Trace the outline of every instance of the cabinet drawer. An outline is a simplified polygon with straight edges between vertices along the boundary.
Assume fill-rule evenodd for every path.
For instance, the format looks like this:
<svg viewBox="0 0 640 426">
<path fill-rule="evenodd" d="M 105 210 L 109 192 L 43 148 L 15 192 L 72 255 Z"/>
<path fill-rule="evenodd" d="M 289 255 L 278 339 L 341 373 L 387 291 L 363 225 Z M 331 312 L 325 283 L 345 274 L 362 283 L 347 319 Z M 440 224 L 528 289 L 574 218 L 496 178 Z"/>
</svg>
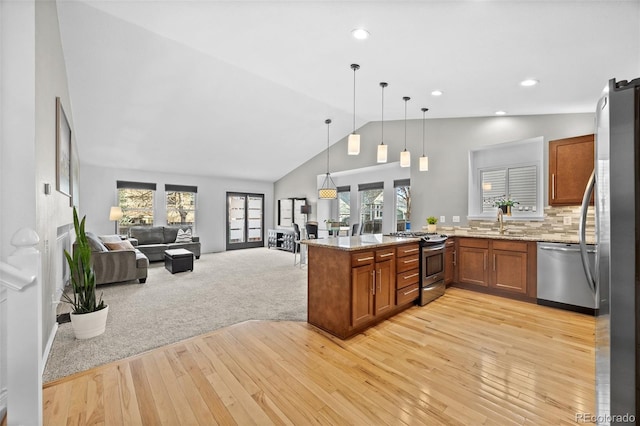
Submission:
<svg viewBox="0 0 640 426">
<path fill-rule="evenodd" d="M 417 244 L 413 244 L 409 245 L 404 245 L 397 248 L 397 257 L 403 257 L 411 255 L 418 254 L 419 252 L 419 245 Z"/>
<path fill-rule="evenodd" d="M 494 240 L 492 243 L 492 248 L 495 250 L 513 251 L 522 252 L 527 252 L 527 242 L 517 241 L 506 241 Z"/>
<path fill-rule="evenodd" d="M 396 295 L 396 305 L 402 305 L 415 300 L 419 297 L 419 285 L 416 283 L 409 286 L 399 290 L 397 290 Z"/>
<path fill-rule="evenodd" d="M 387 248 L 389 249 L 385 249 L 377 250 L 375 253 L 375 261 L 378 262 L 393 259 L 395 256 L 395 249 L 393 248 Z"/>
<path fill-rule="evenodd" d="M 489 241 L 485 239 L 469 238 L 460 238 L 459 241 L 459 246 L 463 247 L 482 248 L 488 248 L 489 244 Z"/>
<path fill-rule="evenodd" d="M 419 268 L 414 269 L 403 272 L 397 274 L 397 279 L 396 283 L 398 288 L 403 288 L 411 284 L 418 283 L 420 277 Z"/>
<path fill-rule="evenodd" d="M 411 269 L 419 268 L 419 259 L 420 257 L 418 253 L 412 255 L 403 257 L 397 259 L 396 264 L 396 270 L 398 273 L 407 271 Z"/>
<path fill-rule="evenodd" d="M 373 263 L 375 259 L 375 255 L 373 251 L 368 251 L 364 252 L 359 252 L 351 255 L 351 261 L 352 267 L 355 267 L 368 264 Z"/>
</svg>

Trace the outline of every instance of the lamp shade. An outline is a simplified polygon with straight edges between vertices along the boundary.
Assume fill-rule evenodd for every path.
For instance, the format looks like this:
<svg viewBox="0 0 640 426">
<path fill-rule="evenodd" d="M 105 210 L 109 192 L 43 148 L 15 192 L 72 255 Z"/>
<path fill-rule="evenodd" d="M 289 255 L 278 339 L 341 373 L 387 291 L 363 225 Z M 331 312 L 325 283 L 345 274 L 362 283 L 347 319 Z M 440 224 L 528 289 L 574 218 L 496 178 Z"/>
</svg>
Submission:
<svg viewBox="0 0 640 426">
<path fill-rule="evenodd" d="M 336 199 L 337 197 L 337 189 L 335 188 L 321 188 L 318 193 L 320 199 Z"/>
<path fill-rule="evenodd" d="M 300 210 L 301 214 L 310 214 L 311 212 L 311 207 L 312 206 L 304 204 L 306 205 L 301 205 L 301 206 Z"/>
<path fill-rule="evenodd" d="M 360 135 L 355 133 L 353 133 L 349 135 L 348 140 L 348 155 L 358 155 L 360 152 Z"/>
<path fill-rule="evenodd" d="M 381 144 L 379 144 L 377 150 L 377 162 L 380 163 L 386 163 L 387 161 L 387 145 Z"/>
<path fill-rule="evenodd" d="M 411 160 L 410 157 L 410 152 L 405 150 L 406 151 L 402 151 L 400 155 L 400 166 L 403 167 L 410 167 Z"/>
<path fill-rule="evenodd" d="M 419 171 L 428 171 L 429 164 L 429 160 L 427 156 L 423 156 L 419 158 Z"/>
<path fill-rule="evenodd" d="M 109 219 L 111 221 L 118 220 L 122 218 L 123 216 L 123 212 L 120 206 L 112 206 L 110 210 Z"/>
</svg>

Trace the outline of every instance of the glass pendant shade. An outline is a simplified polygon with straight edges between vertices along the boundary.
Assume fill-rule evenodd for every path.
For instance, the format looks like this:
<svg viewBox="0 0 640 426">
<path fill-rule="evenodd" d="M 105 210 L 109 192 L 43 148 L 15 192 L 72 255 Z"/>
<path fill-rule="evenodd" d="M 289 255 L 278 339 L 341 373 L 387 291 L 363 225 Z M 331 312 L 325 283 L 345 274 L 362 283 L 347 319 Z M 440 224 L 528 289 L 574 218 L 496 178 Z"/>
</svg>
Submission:
<svg viewBox="0 0 640 426">
<path fill-rule="evenodd" d="M 419 171 L 428 171 L 429 163 L 429 159 L 427 156 L 423 156 L 419 158 Z"/>
<path fill-rule="evenodd" d="M 360 135 L 355 133 L 353 133 L 349 135 L 348 140 L 348 155 L 358 155 L 360 152 Z"/>
<path fill-rule="evenodd" d="M 387 161 L 387 145 L 381 144 L 379 144 L 377 150 L 377 162 L 380 163 L 386 163 Z"/>
<path fill-rule="evenodd" d="M 403 167 L 410 167 L 411 160 L 410 156 L 410 152 L 406 150 L 405 150 L 400 153 L 400 166 Z"/>
</svg>

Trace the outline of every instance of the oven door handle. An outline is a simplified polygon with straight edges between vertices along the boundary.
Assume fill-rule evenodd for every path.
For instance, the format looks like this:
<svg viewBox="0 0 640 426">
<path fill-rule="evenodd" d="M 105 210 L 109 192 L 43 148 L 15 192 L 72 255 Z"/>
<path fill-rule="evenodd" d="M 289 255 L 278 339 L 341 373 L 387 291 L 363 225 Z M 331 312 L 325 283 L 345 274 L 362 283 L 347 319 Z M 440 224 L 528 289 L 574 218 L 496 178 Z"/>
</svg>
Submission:
<svg viewBox="0 0 640 426">
<path fill-rule="evenodd" d="M 427 247 L 423 247 L 423 252 L 430 252 L 443 250 L 445 248 L 445 244 L 439 244 L 441 245 L 436 245 Z"/>
</svg>

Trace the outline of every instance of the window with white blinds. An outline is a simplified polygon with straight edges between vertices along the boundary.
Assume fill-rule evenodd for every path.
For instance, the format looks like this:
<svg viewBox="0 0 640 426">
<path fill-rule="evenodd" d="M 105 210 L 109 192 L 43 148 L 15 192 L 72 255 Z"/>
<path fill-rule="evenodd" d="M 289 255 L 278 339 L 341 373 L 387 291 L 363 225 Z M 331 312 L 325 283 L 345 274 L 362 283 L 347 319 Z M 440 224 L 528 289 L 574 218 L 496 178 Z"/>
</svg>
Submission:
<svg viewBox="0 0 640 426">
<path fill-rule="evenodd" d="M 495 211 L 497 200 L 511 200 L 515 203 L 512 208 L 512 212 L 529 212 L 534 211 L 537 204 L 537 167 L 531 166 L 508 168 L 493 170 L 485 170 L 481 171 L 482 189 L 482 213 Z"/>
</svg>

